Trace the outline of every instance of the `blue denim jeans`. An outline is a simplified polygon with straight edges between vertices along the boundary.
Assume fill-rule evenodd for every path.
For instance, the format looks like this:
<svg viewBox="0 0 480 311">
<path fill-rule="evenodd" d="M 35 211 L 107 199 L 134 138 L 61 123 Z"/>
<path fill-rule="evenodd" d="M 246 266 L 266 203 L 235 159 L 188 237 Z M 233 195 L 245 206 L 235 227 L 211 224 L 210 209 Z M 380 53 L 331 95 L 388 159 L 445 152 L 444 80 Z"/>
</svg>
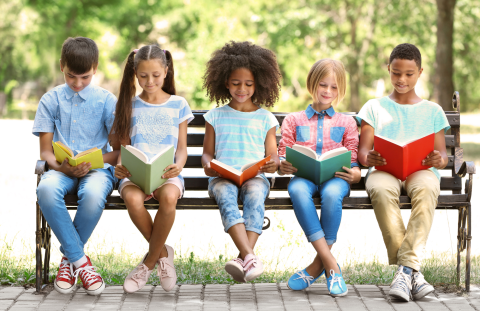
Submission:
<svg viewBox="0 0 480 311">
<path fill-rule="evenodd" d="M 60 251 L 72 262 L 78 260 L 84 256 L 84 246 L 87 242 L 98 222 L 102 214 L 106 202 L 106 198 L 113 190 L 116 179 L 113 175 L 111 169 L 98 169 L 91 170 L 88 174 L 81 178 L 70 177 L 58 171 L 50 170 L 43 174 L 37 189 L 37 196 L 40 207 L 45 218 L 61 244 Z M 67 194 L 74 194 L 77 193 L 78 199 L 78 208 L 73 223 L 65 205 L 64 196 Z"/>
<path fill-rule="evenodd" d="M 247 231 L 252 231 L 261 234 L 263 225 L 265 206 L 265 200 L 269 193 L 269 182 L 262 177 L 258 176 L 247 181 L 239 188 L 232 182 L 223 178 L 217 178 L 211 179 L 208 188 L 208 192 L 211 197 L 215 198 L 220 210 L 223 225 L 226 233 L 233 225 L 240 223 L 244 223 Z M 240 213 L 237 201 L 238 197 L 243 203 L 243 218 Z"/>
<path fill-rule="evenodd" d="M 295 214 L 309 242 L 313 242 L 325 236 L 327 244 L 331 245 L 336 242 L 337 234 L 340 225 L 342 214 L 342 206 L 343 198 L 349 194 L 350 190 L 350 186 L 345 180 L 338 178 L 333 178 L 318 186 L 314 183 L 306 179 L 299 177 L 293 177 L 288 186 L 288 192 L 291 199 Z M 319 219 L 312 197 L 319 195 L 321 198 L 321 215 Z"/>
</svg>

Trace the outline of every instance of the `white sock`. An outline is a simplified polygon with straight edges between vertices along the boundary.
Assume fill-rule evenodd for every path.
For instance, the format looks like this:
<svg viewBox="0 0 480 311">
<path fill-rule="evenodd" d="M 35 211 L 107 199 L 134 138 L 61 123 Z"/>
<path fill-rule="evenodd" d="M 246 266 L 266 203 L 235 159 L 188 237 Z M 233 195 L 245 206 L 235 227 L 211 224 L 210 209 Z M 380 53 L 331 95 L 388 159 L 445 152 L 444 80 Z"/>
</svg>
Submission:
<svg viewBox="0 0 480 311">
<path fill-rule="evenodd" d="M 83 264 L 87 263 L 87 259 L 85 255 L 83 257 L 76 261 L 72 262 L 72 264 L 73 264 L 75 268 L 81 267 Z"/>
</svg>

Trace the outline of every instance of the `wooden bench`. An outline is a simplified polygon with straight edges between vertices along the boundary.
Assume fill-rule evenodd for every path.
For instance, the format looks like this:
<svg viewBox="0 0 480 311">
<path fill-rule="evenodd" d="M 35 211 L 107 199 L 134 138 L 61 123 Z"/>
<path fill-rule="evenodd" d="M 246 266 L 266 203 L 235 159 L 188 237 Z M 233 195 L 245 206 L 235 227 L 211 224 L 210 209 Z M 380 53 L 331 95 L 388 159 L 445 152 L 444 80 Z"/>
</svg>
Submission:
<svg viewBox="0 0 480 311">
<path fill-rule="evenodd" d="M 457 264 L 457 283 L 460 279 L 460 255 L 466 248 L 466 274 L 465 278 L 466 290 L 469 291 L 470 283 L 471 214 L 472 177 L 475 172 L 475 166 L 473 162 L 464 162 L 463 157 L 463 151 L 460 147 L 460 97 L 456 91 L 452 100 L 454 111 L 445 112 L 451 127 L 451 134 L 446 136 L 446 147 L 450 152 L 448 164 L 444 170 L 448 171 L 448 176 L 441 177 L 441 191 L 451 191 L 451 194 L 440 194 L 437 209 L 458 209 Z M 37 201 L 36 208 L 36 287 L 37 291 L 41 290 L 43 273 L 43 282 L 47 283 L 49 274 L 51 230 L 44 217 Z M 266 210 L 292 210 L 291 200 L 287 197 L 277 197 L 276 191 L 287 191 L 287 186 L 291 177 L 287 176 L 268 177 L 272 187 L 269 198 L 265 202 Z M 177 206 L 178 210 L 195 210 L 218 209 L 215 200 L 205 195 L 197 195 L 193 197 L 186 197 L 179 200 Z M 359 197 L 346 197 L 343 202 L 343 209 L 373 209 L 369 197 L 364 195 Z M 186 191 L 206 191 L 208 186 L 208 176 L 196 177 L 189 176 L 184 173 Z M 107 198 L 105 210 L 125 210 L 126 208 L 122 199 L 117 195 L 112 195 Z M 187 138 L 188 147 L 203 147 L 204 132 L 193 133 L 189 132 Z M 201 169 L 201 154 L 190 154 L 184 168 L 192 168 Z M 205 123 L 203 115 L 206 111 L 194 111 L 195 118 L 188 127 L 203 128 Z M 48 169 L 47 162 L 39 160 L 36 165 L 37 185 L 40 180 L 41 176 Z M 77 195 L 65 195 L 65 201 L 69 210 L 75 210 L 77 205 Z M 409 196 L 401 195 L 400 200 L 401 209 L 412 209 Z M 365 191 L 364 176 L 361 181 L 351 187 L 351 191 Z M 158 209 L 158 202 L 152 199 L 144 203 L 147 209 Z M 281 125 L 287 113 L 274 113 Z M 465 191 L 462 195 L 462 178 L 468 174 L 465 185 Z M 270 224 L 269 218 L 265 217 L 264 229 L 268 228 Z M 315 205 L 320 209 L 320 198 L 314 198 Z M 348 112 L 344 114 L 354 117 L 356 113 Z M 281 135 L 277 133 L 277 145 Z M 42 257 L 42 247 L 45 251 Z M 362 166 L 362 170 L 368 169 Z"/>
</svg>

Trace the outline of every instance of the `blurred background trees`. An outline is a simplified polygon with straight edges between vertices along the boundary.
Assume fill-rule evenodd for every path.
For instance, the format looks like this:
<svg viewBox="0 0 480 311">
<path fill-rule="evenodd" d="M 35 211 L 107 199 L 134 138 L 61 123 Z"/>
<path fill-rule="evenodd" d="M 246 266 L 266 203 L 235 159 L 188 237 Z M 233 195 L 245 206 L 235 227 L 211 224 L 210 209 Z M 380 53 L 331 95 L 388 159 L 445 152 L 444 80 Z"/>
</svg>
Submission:
<svg viewBox="0 0 480 311">
<path fill-rule="evenodd" d="M 343 1 L 325 0 L 298 1 L 282 0 L 255 0 L 233 1 L 207 0 L 85 0 L 78 1 L 57 0 L 11 0 L 0 2 L 0 115 L 2 95 L 10 111 L 21 109 L 34 112 L 39 97 L 50 88 L 64 82 L 59 67 L 61 45 L 68 36 L 85 36 L 94 39 L 100 48 L 100 66 L 94 82 L 117 94 L 125 58 L 132 49 L 154 42 L 171 51 L 175 61 L 177 88 L 194 109 L 211 109 L 215 104 L 209 103 L 202 88 L 202 78 L 206 62 L 212 52 L 230 40 L 248 40 L 275 51 L 283 76 L 282 96 L 274 111 L 294 111 L 303 109 L 311 100 L 305 86 L 308 70 L 316 60 L 327 57 L 342 60 L 348 72 L 347 96 L 338 109 L 356 111 L 370 98 L 382 96 L 392 91 L 386 66 L 390 52 L 399 43 L 408 42 L 417 45 L 422 53 L 424 72 L 418 86 L 419 96 L 441 103 L 446 111 L 451 109 L 450 100 L 453 90 L 459 90 L 462 97 L 462 110 L 475 110 L 480 102 L 480 88 L 476 87 L 480 72 L 480 42 L 479 37 L 480 1 L 456 0 L 347 0 Z M 17 116 L 9 112 L 6 117 Z"/>
</svg>

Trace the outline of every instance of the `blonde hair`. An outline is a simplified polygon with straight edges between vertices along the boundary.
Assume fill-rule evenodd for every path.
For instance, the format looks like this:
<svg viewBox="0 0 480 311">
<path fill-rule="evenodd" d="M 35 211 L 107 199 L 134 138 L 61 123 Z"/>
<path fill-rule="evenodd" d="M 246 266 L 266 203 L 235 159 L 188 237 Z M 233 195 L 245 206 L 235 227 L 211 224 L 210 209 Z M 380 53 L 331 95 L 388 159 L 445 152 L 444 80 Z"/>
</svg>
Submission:
<svg viewBox="0 0 480 311">
<path fill-rule="evenodd" d="M 345 69 L 343 63 L 337 60 L 329 59 L 322 59 L 313 64 L 308 74 L 307 81 L 307 88 L 315 103 L 318 102 L 317 91 L 320 81 L 331 74 L 334 76 L 337 86 L 338 91 L 338 95 L 332 103 L 334 106 L 341 102 L 345 96 L 346 92 L 346 74 Z"/>
</svg>

